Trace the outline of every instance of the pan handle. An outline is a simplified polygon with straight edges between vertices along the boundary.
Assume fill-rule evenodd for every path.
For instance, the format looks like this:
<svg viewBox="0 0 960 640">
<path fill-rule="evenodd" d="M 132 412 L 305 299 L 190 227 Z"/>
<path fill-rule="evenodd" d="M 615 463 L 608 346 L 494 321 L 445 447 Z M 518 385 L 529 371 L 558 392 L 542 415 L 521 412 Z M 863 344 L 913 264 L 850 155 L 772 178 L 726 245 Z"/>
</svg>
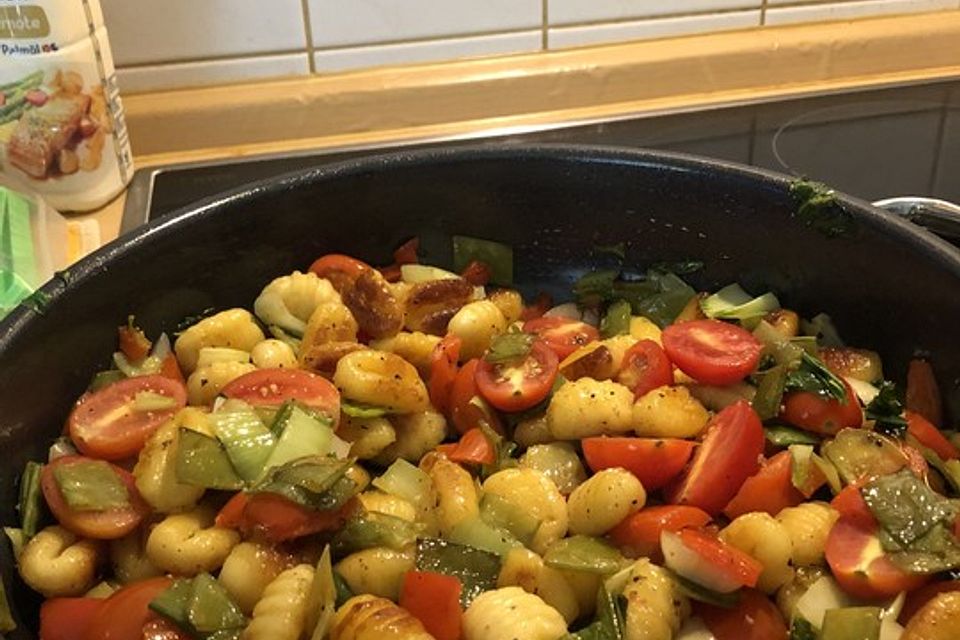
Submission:
<svg viewBox="0 0 960 640">
<path fill-rule="evenodd" d="M 890 198 L 873 202 L 874 205 L 921 226 L 944 239 L 960 246 L 960 206 L 947 201 L 932 198 L 908 196 Z"/>
</svg>

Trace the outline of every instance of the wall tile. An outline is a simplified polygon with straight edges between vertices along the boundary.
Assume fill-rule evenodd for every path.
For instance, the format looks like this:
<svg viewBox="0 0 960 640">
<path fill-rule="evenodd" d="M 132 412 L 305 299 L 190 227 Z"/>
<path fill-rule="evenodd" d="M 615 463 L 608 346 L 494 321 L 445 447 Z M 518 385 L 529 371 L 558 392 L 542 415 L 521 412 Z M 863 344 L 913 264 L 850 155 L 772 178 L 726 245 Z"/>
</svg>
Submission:
<svg viewBox="0 0 960 640">
<path fill-rule="evenodd" d="M 118 83 L 123 94 L 148 91 L 252 81 L 299 75 L 307 75 L 309 71 L 309 62 L 307 53 L 261 56 L 256 57 L 130 67 L 118 69 Z"/>
<path fill-rule="evenodd" d="M 319 47 L 337 47 L 361 44 L 392 42 L 414 39 L 476 34 L 487 32 L 542 28 L 542 5 L 540 0 L 308 0 L 314 46 Z"/>
<path fill-rule="evenodd" d="M 616 20 L 691 13 L 709 13 L 723 10 L 757 8 L 761 6 L 760 0 L 673 0 L 666 2 L 659 0 L 548 0 L 548 19 L 551 26 L 610 20 Z"/>
<path fill-rule="evenodd" d="M 306 40 L 302 6 L 299 0 L 271 0 L 267 2 L 256 0 L 101 0 L 117 66 L 253 54 L 305 50 Z"/>
<path fill-rule="evenodd" d="M 516 33 L 393 44 L 357 47 L 319 51 L 315 53 L 315 67 L 318 72 L 335 72 L 361 68 L 485 56 L 533 51 L 541 49 L 542 33 L 537 30 Z"/>
<path fill-rule="evenodd" d="M 768 8 L 766 15 L 766 25 L 832 20 L 841 20 L 860 17 L 932 11 L 958 8 L 956 0 L 868 0 L 837 3 L 821 3 L 799 6 Z"/>
<path fill-rule="evenodd" d="M 759 26 L 760 10 L 747 11 L 698 16 L 657 19 L 587 26 L 550 28 L 548 36 L 549 48 L 554 49 L 589 45 L 600 43 L 608 43 L 727 30 Z"/>
</svg>

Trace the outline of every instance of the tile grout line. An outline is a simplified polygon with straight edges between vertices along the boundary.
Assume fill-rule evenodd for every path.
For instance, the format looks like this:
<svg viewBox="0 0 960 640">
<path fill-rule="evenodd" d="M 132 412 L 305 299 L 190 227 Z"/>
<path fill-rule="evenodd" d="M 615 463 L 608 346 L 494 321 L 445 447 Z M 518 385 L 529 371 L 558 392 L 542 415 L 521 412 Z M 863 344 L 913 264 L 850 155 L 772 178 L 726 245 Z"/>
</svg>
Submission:
<svg viewBox="0 0 960 640">
<path fill-rule="evenodd" d="M 316 74 L 316 67 L 314 57 L 314 49 L 313 42 L 312 25 L 310 17 L 309 0 L 301 0 L 302 16 L 304 26 L 304 30 L 306 42 L 306 50 L 308 57 L 308 73 L 312 74 Z"/>
<path fill-rule="evenodd" d="M 768 0 L 762 0 L 760 18 L 760 27 L 765 26 L 766 22 L 766 15 L 768 8 Z"/>
<path fill-rule="evenodd" d="M 542 11 L 541 14 L 542 19 L 541 30 L 541 51 L 549 51 L 549 0 L 541 0 Z"/>
</svg>

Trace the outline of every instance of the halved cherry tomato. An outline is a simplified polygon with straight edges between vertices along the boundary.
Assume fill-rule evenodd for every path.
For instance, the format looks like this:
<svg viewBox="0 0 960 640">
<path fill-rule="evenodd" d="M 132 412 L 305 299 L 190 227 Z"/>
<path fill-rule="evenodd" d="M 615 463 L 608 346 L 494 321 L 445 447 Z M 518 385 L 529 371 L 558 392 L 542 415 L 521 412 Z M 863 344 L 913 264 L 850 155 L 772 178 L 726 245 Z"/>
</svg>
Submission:
<svg viewBox="0 0 960 640">
<path fill-rule="evenodd" d="M 870 530 L 878 528 L 878 522 L 860 492 L 860 485 L 864 483 L 864 481 L 852 483 L 843 488 L 831 501 L 831 507 L 838 512 L 840 516 L 849 520 L 858 526 Z"/>
<path fill-rule="evenodd" d="M 119 350 L 131 361 L 136 362 L 145 358 L 149 353 L 152 346 L 151 342 L 140 328 L 128 324 L 123 326 L 118 327 Z"/>
<path fill-rule="evenodd" d="M 52 598 L 44 601 L 40 609 L 40 624 L 39 637 L 43 640 L 84 640 L 87 629 L 103 604 L 103 599 L 84 597 L 67 597 L 65 598 Z"/>
<path fill-rule="evenodd" d="M 663 487 L 680 473 L 690 458 L 696 445 L 693 441 L 677 439 L 663 439 L 628 437 L 594 437 L 582 439 L 582 447 L 587 464 L 593 472 L 615 467 L 621 467 L 633 473 L 641 482 L 645 490 L 649 492 Z"/>
<path fill-rule="evenodd" d="M 489 282 L 492 276 L 492 271 L 489 265 L 483 262 L 477 260 L 473 260 L 465 267 L 461 273 L 461 277 L 474 286 L 486 286 Z"/>
<path fill-rule="evenodd" d="M 437 640 L 457 640 L 461 637 L 462 613 L 460 606 L 460 597 L 462 586 L 458 578 L 432 572 L 408 571 L 404 577 L 398 604 L 419 619 L 429 634 Z"/>
<path fill-rule="evenodd" d="M 394 260 L 397 265 L 414 264 L 418 263 L 419 237 L 415 236 L 398 247 L 393 254 Z"/>
<path fill-rule="evenodd" d="M 161 362 L 159 375 L 180 383 L 185 385 L 185 380 L 175 355 L 172 352 L 167 354 Z"/>
<path fill-rule="evenodd" d="M 909 362 L 905 398 L 905 404 L 908 409 L 923 416 L 935 427 L 943 426 L 943 405 L 940 390 L 932 366 L 928 361 L 920 359 L 914 359 Z"/>
<path fill-rule="evenodd" d="M 611 530 L 608 535 L 617 546 L 628 549 L 638 556 L 654 556 L 660 554 L 660 537 L 663 530 L 676 532 L 686 527 L 703 527 L 711 520 L 710 515 L 696 507 L 681 505 L 663 505 L 647 507 L 629 516 Z"/>
<path fill-rule="evenodd" d="M 525 306 L 521 313 L 520 319 L 525 322 L 531 320 L 542 317 L 553 305 L 553 298 L 548 293 L 540 292 L 534 300 L 532 304 Z"/>
<path fill-rule="evenodd" d="M 158 595 L 172 584 L 172 578 L 159 577 L 133 583 L 115 592 L 106 599 L 102 601 L 102 605 L 92 618 L 85 634 L 85 640 L 141 640 L 145 625 L 156 615 L 148 609 L 149 603 Z"/>
<path fill-rule="evenodd" d="M 716 640 L 788 640 L 788 629 L 780 610 L 765 594 L 753 589 L 744 589 L 740 594 L 737 604 L 729 609 L 697 602 L 695 609 Z"/>
<path fill-rule="evenodd" d="M 792 457 L 790 451 L 782 451 L 766 462 L 756 474 L 746 479 L 735 496 L 724 508 L 723 513 L 731 520 L 746 513 L 757 511 L 765 512 L 774 516 L 784 508 L 798 505 L 804 501 L 804 496 L 792 483 L 791 475 Z"/>
<path fill-rule="evenodd" d="M 314 511 L 301 506 L 278 494 L 266 493 L 251 494 L 239 493 L 228 501 L 218 514 L 215 521 L 216 525 L 220 527 L 236 529 L 247 535 L 257 535 L 271 542 L 281 542 L 324 531 L 333 531 L 342 527 L 356 507 L 353 500 L 339 509 L 328 511 Z"/>
<path fill-rule="evenodd" d="M 319 258 L 312 263 L 308 270 L 323 278 L 329 280 L 336 290 L 341 293 L 346 289 L 351 288 L 358 278 L 364 273 L 373 269 L 369 265 L 352 257 L 340 254 L 328 254 Z"/>
<path fill-rule="evenodd" d="M 626 351 L 617 378 L 618 382 L 632 389 L 637 399 L 650 391 L 659 387 L 671 384 L 673 380 L 673 371 L 671 363 L 663 349 L 655 342 L 651 340 L 640 340 Z"/>
<path fill-rule="evenodd" d="M 664 350 L 671 361 L 682 371 L 700 382 L 713 385 L 728 385 L 738 382 L 756 369 L 763 346 L 752 334 L 739 326 L 712 319 L 703 319 L 670 325 L 664 329 L 661 338 Z"/>
<path fill-rule="evenodd" d="M 431 368 L 428 389 L 431 401 L 435 408 L 442 413 L 446 414 L 449 410 L 450 396 L 452 387 L 457 375 L 459 356 L 463 341 L 456 335 L 448 334 L 437 344 L 431 355 Z"/>
<path fill-rule="evenodd" d="M 667 489 L 667 497 L 671 503 L 697 506 L 712 515 L 718 514 L 738 492 L 744 481 L 758 470 L 759 462 L 764 446 L 764 434 L 760 419 L 747 402 L 740 400 L 728 406 L 715 415 L 707 427 L 706 434 L 700 447 L 695 453 L 690 467 L 675 485 Z"/>
<path fill-rule="evenodd" d="M 710 533 L 698 529 L 686 528 L 676 532 L 665 530 L 661 532 L 661 547 L 667 566 L 678 574 L 707 588 L 722 593 L 730 593 L 744 586 L 751 587 L 755 586 L 763 570 L 763 564 L 739 549 L 722 541 Z"/>
<path fill-rule="evenodd" d="M 463 434 L 457 442 L 439 445 L 436 449 L 443 453 L 452 461 L 460 463 L 483 464 L 492 464 L 495 460 L 495 452 L 488 439 L 479 428 L 474 428 Z"/>
<path fill-rule="evenodd" d="M 932 450 L 943 460 L 960 459 L 960 450 L 942 434 L 938 428 L 917 412 L 907 410 L 905 413 L 908 424 L 908 433 L 926 447 Z"/>
<path fill-rule="evenodd" d="M 72 509 L 67 503 L 63 496 L 55 476 L 55 470 L 60 467 L 91 460 L 82 456 L 63 456 L 52 461 L 43 467 L 40 482 L 42 491 L 47 504 L 58 522 L 64 527 L 80 536 L 97 539 L 114 539 L 122 537 L 136 528 L 144 517 L 150 512 L 150 508 L 139 494 L 132 475 L 120 467 L 107 463 L 127 489 L 129 506 L 102 511 L 84 511 Z"/>
<path fill-rule="evenodd" d="M 832 527 L 825 546 L 825 558 L 839 586 L 852 596 L 867 600 L 877 600 L 893 597 L 902 591 L 909 591 L 918 588 L 927 582 L 931 576 L 909 573 L 896 566 L 883 550 L 875 528 L 868 528 L 848 517 L 841 517 Z"/>
<path fill-rule="evenodd" d="M 506 364 L 493 364 L 483 358 L 478 362 L 476 373 L 476 384 L 481 395 L 496 408 L 508 412 L 516 412 L 528 409 L 536 405 L 546 398 L 552 388 L 558 372 L 559 364 L 558 355 L 542 342 L 538 341 L 533 344 L 528 355 L 521 362 Z"/>
<path fill-rule="evenodd" d="M 99 390 L 81 397 L 68 417 L 67 428 L 71 438 L 81 452 L 91 457 L 113 460 L 128 458 L 137 454 L 154 431 L 186 405 L 187 396 L 184 385 L 161 375 L 148 375 L 119 380 Z M 138 410 L 135 402 L 137 395 L 144 392 L 162 395 L 170 399 L 171 407 L 162 409 L 142 411 Z"/>
<path fill-rule="evenodd" d="M 233 380 L 224 387 L 221 392 L 225 397 L 240 399 L 255 407 L 277 407 L 289 400 L 293 400 L 320 411 L 336 421 L 340 413 L 340 395 L 335 386 L 325 378 L 302 369 L 266 368 L 252 371 Z"/>
<path fill-rule="evenodd" d="M 463 365 L 457 373 L 451 389 L 449 404 L 449 417 L 458 432 L 462 434 L 479 427 L 481 423 L 486 423 L 498 433 L 503 434 L 504 430 L 499 418 L 496 413 L 486 400 L 480 396 L 476 380 L 479 363 L 479 359 L 472 359 Z"/>
<path fill-rule="evenodd" d="M 562 360 L 581 347 L 599 339 L 599 331 L 594 327 L 581 321 L 560 317 L 539 317 L 525 322 L 523 326 L 523 332 L 535 334 Z"/>
<path fill-rule="evenodd" d="M 846 397 L 844 402 L 827 398 L 815 393 L 801 391 L 784 394 L 781 417 L 790 424 L 805 430 L 824 435 L 833 435 L 845 427 L 860 427 L 863 421 L 863 414 L 858 399 L 849 384 L 844 381 L 846 389 Z"/>
<path fill-rule="evenodd" d="M 960 591 L 960 580 L 945 580 L 934 582 L 907 593 L 904 603 L 898 618 L 898 622 L 902 625 L 906 625 L 909 621 L 926 603 L 939 594 L 949 592 Z"/>
</svg>

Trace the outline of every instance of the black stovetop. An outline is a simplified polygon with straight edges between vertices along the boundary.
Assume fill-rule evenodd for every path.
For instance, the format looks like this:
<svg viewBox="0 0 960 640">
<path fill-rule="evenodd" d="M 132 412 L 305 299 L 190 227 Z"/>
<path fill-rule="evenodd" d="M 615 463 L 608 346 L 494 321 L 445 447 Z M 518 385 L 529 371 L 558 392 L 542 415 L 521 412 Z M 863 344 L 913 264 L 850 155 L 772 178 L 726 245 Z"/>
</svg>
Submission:
<svg viewBox="0 0 960 640">
<path fill-rule="evenodd" d="M 678 114 L 638 117 L 502 134 L 481 132 L 471 140 L 493 144 L 553 143 L 586 143 L 687 152 L 747 164 L 822 181 L 841 191 L 868 200 L 907 195 L 932 196 L 960 203 L 960 80 L 735 106 Z M 122 231 L 128 231 L 151 219 L 197 200 L 249 182 L 295 170 L 389 150 L 391 145 L 373 149 L 339 149 L 307 154 L 253 158 L 227 162 L 179 165 L 138 171 L 127 198 Z M 446 139 L 403 144 L 406 149 L 458 144 L 465 141 Z"/>
</svg>

